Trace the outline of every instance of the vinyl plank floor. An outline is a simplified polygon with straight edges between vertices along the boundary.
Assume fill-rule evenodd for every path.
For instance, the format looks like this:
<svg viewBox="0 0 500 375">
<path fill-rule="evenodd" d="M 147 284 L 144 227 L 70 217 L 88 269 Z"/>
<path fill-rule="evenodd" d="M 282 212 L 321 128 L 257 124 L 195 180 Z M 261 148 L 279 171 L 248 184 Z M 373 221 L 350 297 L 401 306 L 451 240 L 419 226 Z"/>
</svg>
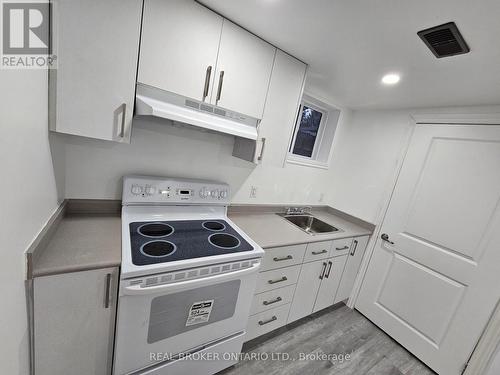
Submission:
<svg viewBox="0 0 500 375">
<path fill-rule="evenodd" d="M 436 375 L 431 370 L 358 312 L 343 305 L 338 305 L 296 322 L 245 344 L 243 350 L 242 360 L 234 366 L 219 373 L 218 375 L 301 375 L 305 374 L 324 375 Z M 350 356 L 349 360 L 344 359 L 346 355 Z"/>
</svg>

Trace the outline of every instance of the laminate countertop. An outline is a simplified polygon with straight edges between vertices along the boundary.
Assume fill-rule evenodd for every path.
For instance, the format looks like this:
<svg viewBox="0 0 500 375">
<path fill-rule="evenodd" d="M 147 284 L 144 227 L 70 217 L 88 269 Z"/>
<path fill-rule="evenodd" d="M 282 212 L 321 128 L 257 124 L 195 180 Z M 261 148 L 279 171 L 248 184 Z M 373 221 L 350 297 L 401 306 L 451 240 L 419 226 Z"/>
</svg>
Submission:
<svg viewBox="0 0 500 375">
<path fill-rule="evenodd" d="M 317 218 L 339 229 L 337 232 L 311 235 L 305 232 L 280 216 L 273 212 L 229 212 L 229 218 L 259 245 L 263 248 L 267 248 L 330 240 L 367 235 L 371 235 L 374 229 L 374 225 L 337 211 L 329 207 L 322 207 L 317 209 L 313 209 L 311 213 Z"/>
</svg>

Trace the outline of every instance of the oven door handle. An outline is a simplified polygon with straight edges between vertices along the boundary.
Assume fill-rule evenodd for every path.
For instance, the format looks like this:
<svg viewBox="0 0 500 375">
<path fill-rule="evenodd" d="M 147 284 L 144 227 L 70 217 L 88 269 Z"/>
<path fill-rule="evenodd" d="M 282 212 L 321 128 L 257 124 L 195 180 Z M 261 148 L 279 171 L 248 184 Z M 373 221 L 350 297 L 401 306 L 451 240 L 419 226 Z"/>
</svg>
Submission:
<svg viewBox="0 0 500 375">
<path fill-rule="evenodd" d="M 248 275 L 248 274 L 257 273 L 260 263 L 259 261 L 250 267 L 240 270 L 191 280 L 176 282 L 154 286 L 146 287 L 142 287 L 139 285 L 133 285 L 122 288 L 122 295 L 143 295 L 161 293 L 166 292 L 170 293 L 182 290 L 189 289 L 196 287 L 201 287 L 216 282 L 220 282 L 228 279 L 232 279 Z"/>
</svg>

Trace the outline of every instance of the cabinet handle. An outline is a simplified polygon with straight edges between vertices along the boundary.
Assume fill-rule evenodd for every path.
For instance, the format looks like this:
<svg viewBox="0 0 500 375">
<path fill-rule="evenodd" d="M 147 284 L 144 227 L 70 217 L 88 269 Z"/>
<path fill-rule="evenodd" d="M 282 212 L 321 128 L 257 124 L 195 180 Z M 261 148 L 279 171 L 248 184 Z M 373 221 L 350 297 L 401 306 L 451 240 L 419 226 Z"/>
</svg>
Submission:
<svg viewBox="0 0 500 375">
<path fill-rule="evenodd" d="M 218 101 L 220 100 L 221 96 L 223 81 L 224 75 L 224 71 L 221 71 L 220 74 L 218 86 L 218 90 L 216 98 L 216 105 L 218 105 Z"/>
<path fill-rule="evenodd" d="M 322 280 L 324 276 L 327 264 L 326 262 L 323 262 L 323 265 L 321 273 L 319 277 L 320 280 Z"/>
<path fill-rule="evenodd" d="M 330 274 L 332 268 L 332 264 L 333 264 L 330 260 L 328 263 L 328 270 L 326 271 L 325 278 L 328 278 Z"/>
<path fill-rule="evenodd" d="M 270 319 L 263 321 L 262 320 L 257 323 L 262 326 L 263 325 L 273 322 L 273 321 L 277 320 L 277 317 L 276 316 L 272 316 Z"/>
<path fill-rule="evenodd" d="M 293 259 L 293 256 L 292 255 L 288 255 L 285 257 L 275 257 L 274 256 L 273 261 L 279 262 L 277 261 L 282 261 L 289 260 Z"/>
<path fill-rule="evenodd" d="M 107 275 L 106 273 L 105 290 L 105 296 L 104 307 L 105 309 L 109 308 L 110 304 L 110 293 L 111 279 L 111 275 L 109 272 Z"/>
<path fill-rule="evenodd" d="M 122 138 L 124 138 L 125 134 L 125 128 L 126 110 L 126 103 L 123 103 L 122 106 L 122 118 L 120 130 L 119 136 Z"/>
<path fill-rule="evenodd" d="M 337 248 L 336 246 L 336 250 L 339 251 L 349 249 L 349 246 L 343 246 L 345 247 Z"/>
<path fill-rule="evenodd" d="M 262 137 L 264 138 L 261 138 L 262 143 L 262 147 L 260 153 L 260 154 L 257 159 L 258 161 L 262 161 L 265 148 L 266 142 L 266 138 Z"/>
<path fill-rule="evenodd" d="M 282 301 L 282 298 L 281 297 L 277 297 L 276 299 L 269 301 L 263 301 L 263 305 L 267 306 L 268 305 L 276 303 Z"/>
<path fill-rule="evenodd" d="M 358 242 L 359 241 L 355 240 L 353 242 L 354 244 L 353 249 L 350 254 L 352 256 L 354 256 L 357 248 Z"/>
<path fill-rule="evenodd" d="M 328 250 L 324 249 L 320 251 L 313 251 L 311 252 L 313 256 L 314 255 L 318 255 L 323 254 L 328 252 L 326 251 Z"/>
<path fill-rule="evenodd" d="M 288 280 L 286 276 L 283 276 L 282 278 L 275 280 L 268 280 L 269 285 L 270 284 L 273 284 L 281 282 Z"/>
<path fill-rule="evenodd" d="M 212 68 L 212 66 L 208 66 L 206 72 L 205 82 L 204 86 L 203 95 L 202 101 L 206 101 L 205 100 L 208 95 L 210 80 Z"/>
</svg>

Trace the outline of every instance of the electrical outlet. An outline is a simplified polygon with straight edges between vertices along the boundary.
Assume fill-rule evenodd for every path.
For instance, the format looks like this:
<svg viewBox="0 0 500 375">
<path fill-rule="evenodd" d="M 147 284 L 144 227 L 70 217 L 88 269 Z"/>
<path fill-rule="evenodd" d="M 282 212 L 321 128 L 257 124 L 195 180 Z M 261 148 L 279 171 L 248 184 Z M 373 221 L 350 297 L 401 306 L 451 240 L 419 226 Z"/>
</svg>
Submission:
<svg viewBox="0 0 500 375">
<path fill-rule="evenodd" d="M 257 187 L 255 186 L 251 186 L 250 193 L 250 198 L 256 198 L 257 196 Z"/>
</svg>

